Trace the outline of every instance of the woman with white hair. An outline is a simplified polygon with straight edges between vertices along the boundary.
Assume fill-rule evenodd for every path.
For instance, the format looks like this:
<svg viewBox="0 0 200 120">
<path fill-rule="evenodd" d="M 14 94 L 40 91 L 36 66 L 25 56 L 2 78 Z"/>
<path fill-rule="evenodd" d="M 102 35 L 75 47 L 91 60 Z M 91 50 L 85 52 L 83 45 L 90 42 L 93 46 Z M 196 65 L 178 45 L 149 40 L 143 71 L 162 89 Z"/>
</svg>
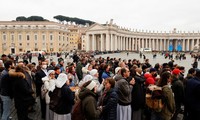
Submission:
<svg viewBox="0 0 200 120">
<path fill-rule="evenodd" d="M 48 75 L 42 78 L 42 80 L 44 84 L 41 89 L 42 91 L 42 93 L 44 96 L 46 104 L 46 115 L 45 119 L 48 120 L 53 120 L 53 110 L 52 112 L 49 108 L 50 99 L 49 95 L 49 91 L 53 92 L 53 91 L 55 88 L 55 79 L 56 81 L 55 76 L 55 71 L 53 70 L 49 70 L 48 73 Z"/>
</svg>

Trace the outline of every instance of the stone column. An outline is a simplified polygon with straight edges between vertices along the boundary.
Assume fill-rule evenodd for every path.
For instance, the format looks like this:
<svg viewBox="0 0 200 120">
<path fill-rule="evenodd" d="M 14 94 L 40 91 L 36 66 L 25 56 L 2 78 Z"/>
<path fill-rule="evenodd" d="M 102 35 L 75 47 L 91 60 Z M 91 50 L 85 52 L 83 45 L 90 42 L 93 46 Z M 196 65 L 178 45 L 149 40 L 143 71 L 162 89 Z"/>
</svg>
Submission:
<svg viewBox="0 0 200 120">
<path fill-rule="evenodd" d="M 161 37 L 160 42 L 160 51 L 164 50 L 163 49 L 163 39 Z"/>
<path fill-rule="evenodd" d="M 135 42 L 133 37 L 132 39 L 132 46 L 131 44 L 132 48 L 131 51 L 134 51 Z"/>
<path fill-rule="evenodd" d="M 110 50 L 113 51 L 113 34 L 110 34 L 110 40 L 111 38 L 110 43 Z"/>
<path fill-rule="evenodd" d="M 140 38 L 136 38 L 138 39 L 138 49 L 140 52 L 141 46 L 141 39 Z"/>
<path fill-rule="evenodd" d="M 142 48 L 144 48 L 144 39 L 142 38 L 140 38 L 141 44 L 142 44 Z"/>
<path fill-rule="evenodd" d="M 92 34 L 92 50 L 93 52 L 95 48 L 93 47 L 95 47 L 94 42 L 94 34 Z"/>
<path fill-rule="evenodd" d="M 147 38 L 145 38 L 145 48 L 148 48 L 148 45 Z"/>
<path fill-rule="evenodd" d="M 122 39 L 123 39 L 121 35 L 120 38 L 120 49 L 123 50 L 123 43 Z"/>
<path fill-rule="evenodd" d="M 118 37 L 119 36 L 115 35 L 115 50 L 119 49 L 118 48 Z"/>
<path fill-rule="evenodd" d="M 129 51 L 131 51 L 131 45 L 132 47 L 131 41 L 131 37 L 129 37 L 129 44 L 128 42 L 129 46 Z"/>
<path fill-rule="evenodd" d="M 125 41 L 125 37 L 123 37 L 123 50 L 125 50 L 125 44 L 126 46 Z"/>
<path fill-rule="evenodd" d="M 89 51 L 89 44 L 90 46 L 89 38 L 89 34 L 86 34 L 86 39 L 85 43 L 86 51 Z"/>
<path fill-rule="evenodd" d="M 152 39 L 150 37 L 149 42 L 149 49 L 150 47 L 153 51 L 152 44 Z"/>
<path fill-rule="evenodd" d="M 109 35 L 110 34 L 106 33 L 106 51 L 110 50 L 109 49 L 109 44 L 110 46 L 109 41 Z"/>
<path fill-rule="evenodd" d="M 185 51 L 185 39 L 182 39 L 182 51 Z"/>
<path fill-rule="evenodd" d="M 155 39 L 152 39 L 152 47 L 154 51 L 155 49 Z"/>
<path fill-rule="evenodd" d="M 135 39 L 135 51 L 139 50 L 138 48 L 139 46 L 138 47 L 138 42 L 136 41 L 138 41 L 136 37 Z"/>
<path fill-rule="evenodd" d="M 167 43 L 166 45 L 167 39 L 165 39 L 163 40 L 164 44 L 164 49 L 162 50 L 166 51 Z"/>
<path fill-rule="evenodd" d="M 194 39 L 192 39 L 192 41 L 191 45 L 192 43 L 191 48 L 191 52 L 193 50 L 194 46 Z"/>
<path fill-rule="evenodd" d="M 100 37 L 101 41 L 101 45 L 99 46 L 101 46 L 100 50 L 103 51 L 103 34 L 100 34 L 101 39 Z"/>
</svg>

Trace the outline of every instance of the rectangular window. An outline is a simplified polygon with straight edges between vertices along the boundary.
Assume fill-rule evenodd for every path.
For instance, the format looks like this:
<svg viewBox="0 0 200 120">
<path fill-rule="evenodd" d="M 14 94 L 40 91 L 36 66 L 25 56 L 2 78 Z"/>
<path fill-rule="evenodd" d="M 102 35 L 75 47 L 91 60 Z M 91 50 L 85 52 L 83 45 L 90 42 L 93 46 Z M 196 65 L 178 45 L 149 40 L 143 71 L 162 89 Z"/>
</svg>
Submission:
<svg viewBox="0 0 200 120">
<path fill-rule="evenodd" d="M 37 41 L 38 37 L 39 36 L 35 35 L 34 36 L 35 41 Z"/>
<path fill-rule="evenodd" d="M 42 40 L 45 41 L 46 40 L 46 36 L 44 35 L 42 35 Z"/>
<path fill-rule="evenodd" d="M 14 41 L 14 35 L 12 33 L 11 37 L 11 41 Z"/>
<path fill-rule="evenodd" d="M 65 38 L 63 35 L 63 40 L 64 42 Z"/>
<path fill-rule="evenodd" d="M 22 39 L 22 35 L 18 35 L 18 40 L 21 41 Z"/>
<path fill-rule="evenodd" d="M 50 43 L 51 46 L 53 46 L 53 43 Z"/>
<path fill-rule="evenodd" d="M 52 42 L 53 38 L 53 35 L 50 35 L 50 39 Z"/>
<path fill-rule="evenodd" d="M 35 43 L 35 46 L 37 46 L 37 43 Z"/>
<path fill-rule="evenodd" d="M 29 43 L 27 43 L 27 46 L 29 46 Z"/>
<path fill-rule="evenodd" d="M 30 40 L 30 36 L 28 34 L 26 37 L 27 40 Z"/>
<path fill-rule="evenodd" d="M 5 42 L 7 38 L 5 34 L 3 35 L 3 39 Z"/>
<path fill-rule="evenodd" d="M 19 43 L 19 46 L 22 46 L 22 43 Z"/>
<path fill-rule="evenodd" d="M 61 38 L 59 35 L 59 40 L 60 42 Z"/>
</svg>

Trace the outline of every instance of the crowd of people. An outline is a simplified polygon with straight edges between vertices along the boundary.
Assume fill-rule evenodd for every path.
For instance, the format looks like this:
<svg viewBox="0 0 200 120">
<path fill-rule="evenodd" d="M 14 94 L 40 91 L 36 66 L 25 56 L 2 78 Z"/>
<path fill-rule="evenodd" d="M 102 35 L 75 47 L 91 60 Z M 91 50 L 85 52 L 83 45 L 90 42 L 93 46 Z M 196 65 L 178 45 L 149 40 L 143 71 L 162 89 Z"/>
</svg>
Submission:
<svg viewBox="0 0 200 120">
<path fill-rule="evenodd" d="M 109 57 L 105 58 L 100 57 L 96 58 L 88 54 L 74 54 L 72 63 L 67 63 L 66 67 L 64 63 L 64 58 L 60 57 L 56 60 L 52 60 L 50 61 L 41 55 L 38 58 L 38 65 L 27 61 L 14 61 L 5 55 L 2 55 L 0 62 L 0 94 L 2 110 L 1 120 L 8 120 L 10 116 L 12 100 L 14 100 L 15 107 L 17 111 L 18 120 L 31 120 L 28 115 L 30 110 L 34 110 L 34 106 L 37 98 L 40 101 L 41 119 L 48 120 L 73 120 L 71 115 L 74 107 L 77 101 L 81 101 L 81 109 L 86 120 L 177 120 L 179 114 L 183 114 L 183 120 L 196 120 L 200 119 L 200 69 L 197 69 L 197 66 L 189 69 L 187 76 L 184 76 L 185 68 L 176 64 L 172 60 L 167 63 L 158 63 L 153 66 L 149 63 L 149 59 L 145 59 L 143 63 L 136 59 L 123 60 Z M 165 102 L 164 106 L 160 112 L 155 111 L 147 106 L 145 100 L 146 91 L 149 85 L 156 85 L 162 88 L 163 94 L 165 98 Z M 59 98 L 59 107 L 54 110 L 51 104 L 54 99 L 56 99 L 54 94 L 57 89 L 61 89 L 57 94 Z"/>
</svg>

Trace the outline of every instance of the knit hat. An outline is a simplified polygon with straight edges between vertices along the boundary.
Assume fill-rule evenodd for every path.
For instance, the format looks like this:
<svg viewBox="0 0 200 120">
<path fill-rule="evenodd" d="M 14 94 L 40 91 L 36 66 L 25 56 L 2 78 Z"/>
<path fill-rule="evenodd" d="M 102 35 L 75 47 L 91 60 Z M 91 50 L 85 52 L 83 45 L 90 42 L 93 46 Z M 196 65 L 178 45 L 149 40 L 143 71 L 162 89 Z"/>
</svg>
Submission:
<svg viewBox="0 0 200 120">
<path fill-rule="evenodd" d="M 115 74 L 117 74 L 120 69 L 121 71 L 121 67 L 117 67 L 116 69 L 115 67 Z"/>
<path fill-rule="evenodd" d="M 93 81 L 92 80 L 88 86 L 86 86 L 87 89 L 91 90 L 96 86 L 96 82 Z"/>
<path fill-rule="evenodd" d="M 99 72 L 95 69 L 93 69 L 89 72 L 90 74 L 90 75 L 94 76 L 94 75 L 98 73 Z"/>
<path fill-rule="evenodd" d="M 154 72 L 157 70 L 155 68 L 151 68 L 150 70 L 150 74 L 152 72 Z"/>
<path fill-rule="evenodd" d="M 181 71 L 179 69 L 175 68 L 172 72 L 172 74 L 178 75 Z"/>
<path fill-rule="evenodd" d="M 155 80 L 151 77 L 147 78 L 145 83 L 147 87 L 148 86 L 151 84 L 155 84 Z"/>
</svg>

